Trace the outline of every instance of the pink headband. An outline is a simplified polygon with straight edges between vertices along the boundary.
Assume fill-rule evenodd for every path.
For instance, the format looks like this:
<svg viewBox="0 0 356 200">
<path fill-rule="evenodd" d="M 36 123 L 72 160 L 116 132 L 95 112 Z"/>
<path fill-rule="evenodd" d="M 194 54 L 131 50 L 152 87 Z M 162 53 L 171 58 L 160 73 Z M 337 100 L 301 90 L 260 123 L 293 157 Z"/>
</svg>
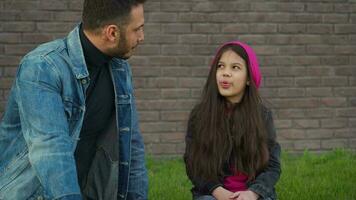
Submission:
<svg viewBox="0 0 356 200">
<path fill-rule="evenodd" d="M 259 88 L 261 81 L 261 73 L 259 69 L 259 65 L 256 54 L 255 53 L 251 47 L 249 46 L 248 45 L 236 40 L 237 41 L 232 41 L 224 43 L 221 47 L 220 46 L 217 52 L 218 52 L 224 47 L 228 45 L 238 45 L 242 47 L 245 50 L 249 60 L 249 68 L 251 77 L 255 84 L 257 89 Z M 216 58 L 215 56 L 214 60 L 214 62 Z"/>
</svg>

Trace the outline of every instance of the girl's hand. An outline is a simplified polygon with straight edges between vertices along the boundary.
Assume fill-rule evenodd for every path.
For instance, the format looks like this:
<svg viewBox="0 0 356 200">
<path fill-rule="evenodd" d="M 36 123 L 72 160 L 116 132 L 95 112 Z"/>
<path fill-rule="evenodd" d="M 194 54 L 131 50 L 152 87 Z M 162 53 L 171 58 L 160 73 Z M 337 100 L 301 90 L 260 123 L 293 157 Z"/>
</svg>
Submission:
<svg viewBox="0 0 356 200">
<path fill-rule="evenodd" d="M 213 190 L 212 195 L 218 200 L 231 200 L 231 198 L 230 198 L 234 193 L 229 191 L 224 188 L 220 186 L 218 187 L 217 188 Z"/>
<path fill-rule="evenodd" d="M 230 197 L 230 199 L 237 200 L 257 200 L 259 197 L 259 195 L 254 192 L 250 190 L 246 190 L 248 191 L 242 191 L 233 193 Z"/>
</svg>

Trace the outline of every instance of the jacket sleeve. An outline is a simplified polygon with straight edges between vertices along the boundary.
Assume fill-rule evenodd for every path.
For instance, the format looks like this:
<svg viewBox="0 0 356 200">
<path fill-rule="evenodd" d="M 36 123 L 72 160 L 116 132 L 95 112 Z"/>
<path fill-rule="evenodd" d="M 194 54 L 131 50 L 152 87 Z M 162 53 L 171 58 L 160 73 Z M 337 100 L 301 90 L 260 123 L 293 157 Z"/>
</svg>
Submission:
<svg viewBox="0 0 356 200">
<path fill-rule="evenodd" d="M 185 138 L 186 146 L 184 155 L 184 159 L 186 166 L 186 172 L 188 177 L 192 183 L 194 187 L 195 190 L 202 194 L 210 194 L 214 191 L 213 190 L 220 186 L 222 186 L 224 185 L 220 182 L 211 182 L 200 179 L 202 178 L 197 177 L 193 177 L 187 163 L 189 158 L 188 157 L 188 153 L 190 150 L 191 144 L 193 139 L 190 127 L 191 120 L 189 120 L 188 123 L 187 133 Z"/>
<path fill-rule="evenodd" d="M 43 58 L 36 57 L 29 59 L 24 59 L 20 66 L 15 83 L 21 121 L 22 131 L 28 147 L 29 153 L 29 161 L 45 191 L 54 199 L 81 199 L 80 191 L 77 179 L 76 167 L 73 153 L 74 145 L 73 139 L 70 137 L 68 123 L 65 110 L 61 96 L 61 85 L 59 75 Z"/>
<path fill-rule="evenodd" d="M 280 154 L 281 150 L 280 146 L 276 140 L 276 134 L 275 130 L 271 111 L 266 111 L 266 117 L 265 115 L 266 122 L 266 126 L 268 134 L 268 142 L 269 156 L 269 160 L 267 168 L 259 174 L 253 182 L 249 184 L 249 190 L 253 191 L 258 194 L 262 197 L 262 199 L 273 196 L 274 194 L 274 187 L 279 179 L 281 173 Z"/>
</svg>

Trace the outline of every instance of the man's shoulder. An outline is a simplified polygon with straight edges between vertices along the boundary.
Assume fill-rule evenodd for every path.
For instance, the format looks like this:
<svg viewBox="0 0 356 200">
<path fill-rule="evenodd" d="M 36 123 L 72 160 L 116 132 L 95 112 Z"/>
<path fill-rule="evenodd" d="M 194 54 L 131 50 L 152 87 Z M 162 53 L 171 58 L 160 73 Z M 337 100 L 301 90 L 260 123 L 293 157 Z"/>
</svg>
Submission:
<svg viewBox="0 0 356 200">
<path fill-rule="evenodd" d="M 41 44 L 34 49 L 28 53 L 23 57 L 22 62 L 31 60 L 32 61 L 41 60 L 45 57 L 49 56 L 53 57 L 57 57 L 61 55 L 60 54 L 66 48 L 65 44 L 64 39 L 55 39 L 57 40 L 50 41 L 46 43 Z"/>
</svg>

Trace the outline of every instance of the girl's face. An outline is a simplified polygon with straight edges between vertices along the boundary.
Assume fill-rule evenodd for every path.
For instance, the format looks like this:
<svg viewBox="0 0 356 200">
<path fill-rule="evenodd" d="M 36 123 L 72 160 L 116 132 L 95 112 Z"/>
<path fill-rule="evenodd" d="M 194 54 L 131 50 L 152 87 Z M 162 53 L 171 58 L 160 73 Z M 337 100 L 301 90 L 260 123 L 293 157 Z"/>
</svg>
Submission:
<svg viewBox="0 0 356 200">
<path fill-rule="evenodd" d="M 216 77 L 219 93 L 223 96 L 229 101 L 233 103 L 237 103 L 240 102 L 244 94 L 246 85 L 249 85 L 247 74 L 247 68 L 245 60 L 241 58 L 238 54 L 231 50 L 226 50 L 222 55 L 218 63 L 217 68 Z"/>
</svg>

